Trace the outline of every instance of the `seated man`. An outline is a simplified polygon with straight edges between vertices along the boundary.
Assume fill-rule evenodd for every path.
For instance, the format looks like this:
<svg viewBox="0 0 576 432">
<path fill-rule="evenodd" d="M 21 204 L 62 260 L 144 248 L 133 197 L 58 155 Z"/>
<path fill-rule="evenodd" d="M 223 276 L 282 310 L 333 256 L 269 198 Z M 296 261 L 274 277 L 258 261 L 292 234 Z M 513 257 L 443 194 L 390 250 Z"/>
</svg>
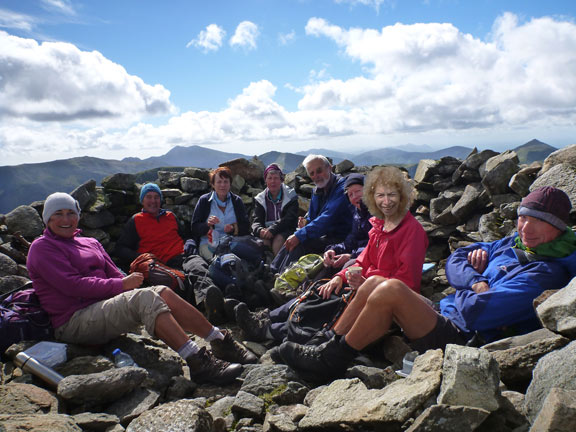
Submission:
<svg viewBox="0 0 576 432">
<path fill-rule="evenodd" d="M 369 221 L 371 216 L 369 211 L 362 201 L 362 193 L 365 177 L 361 174 L 350 174 L 345 180 L 345 190 L 350 203 L 354 206 L 353 225 L 351 231 L 342 243 L 328 246 L 324 256 L 324 263 L 325 269 L 321 270 L 321 274 L 316 279 L 333 276 L 337 271 L 354 261 L 368 243 L 368 234 L 372 226 Z M 236 321 L 248 340 L 257 341 L 263 341 L 267 339 L 273 339 L 279 343 L 283 341 L 287 334 L 287 321 L 291 307 L 296 299 L 291 299 L 283 305 L 269 312 L 267 311 L 256 313 L 250 312 L 246 304 L 242 303 L 235 307 Z"/>
<path fill-rule="evenodd" d="M 178 221 L 173 213 L 162 208 L 162 193 L 157 184 L 147 183 L 141 188 L 140 199 L 142 206 L 142 211 L 132 216 L 125 225 L 124 230 L 116 245 L 114 255 L 128 264 L 143 253 L 152 253 L 162 262 L 171 267 L 184 270 L 193 292 L 185 292 L 182 297 L 190 303 L 199 305 L 208 298 L 207 303 L 219 303 L 204 305 L 209 320 L 217 324 L 223 322 L 223 300 L 219 290 L 214 284 L 208 273 L 208 265 L 204 259 L 198 255 L 190 253 L 194 246 L 192 240 L 184 241 Z"/>
<path fill-rule="evenodd" d="M 299 218 L 297 231 L 289 236 L 270 267 L 276 273 L 280 273 L 291 263 L 306 254 L 323 252 L 327 245 L 341 242 L 350 231 L 352 223 L 352 211 L 344 190 L 345 179 L 339 175 L 332 173 L 332 166 L 326 157 L 319 155 L 309 155 L 302 161 L 308 175 L 316 186 L 314 190 L 307 215 Z"/>
<path fill-rule="evenodd" d="M 576 274 L 576 236 L 568 224 L 571 204 L 567 194 L 553 187 L 543 187 L 532 192 L 523 199 L 518 210 L 517 234 L 491 243 L 477 243 L 457 250 L 449 258 L 446 265 L 446 274 L 456 293 L 440 301 L 440 314 L 428 302 L 400 281 L 392 279 L 383 280 L 369 296 L 364 310 L 345 328 L 335 326 L 335 336 L 319 347 L 286 342 L 279 347 L 279 354 L 286 363 L 313 380 L 326 380 L 342 375 L 358 352 L 387 333 L 393 321 L 400 326 L 414 349 L 423 352 L 428 349 L 444 348 L 447 343 L 464 344 L 477 332 L 489 342 L 513 331 L 521 335 L 541 326 L 532 305 L 533 300 L 545 290 L 563 288 Z M 343 317 L 350 311 L 344 311 Z"/>
</svg>

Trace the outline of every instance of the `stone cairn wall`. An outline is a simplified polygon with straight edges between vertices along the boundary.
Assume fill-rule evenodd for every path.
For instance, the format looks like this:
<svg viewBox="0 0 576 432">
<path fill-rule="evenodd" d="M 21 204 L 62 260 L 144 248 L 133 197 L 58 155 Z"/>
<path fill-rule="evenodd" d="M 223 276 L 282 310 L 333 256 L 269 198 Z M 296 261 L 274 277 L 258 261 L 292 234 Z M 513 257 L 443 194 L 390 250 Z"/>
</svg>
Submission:
<svg viewBox="0 0 576 432">
<path fill-rule="evenodd" d="M 262 357 L 259 364 L 247 366 L 241 380 L 228 387 L 198 386 L 187 378 L 188 373 L 178 356 L 163 344 L 143 333 L 123 336 L 102 347 L 68 346 L 68 361 L 57 370 L 66 377 L 55 390 L 13 365 L 11 357 L 34 342 L 15 344 L 4 353 L 0 365 L 0 430 L 119 431 L 147 431 L 151 430 L 194 431 L 398 430 L 513 431 L 576 430 L 576 278 L 566 287 L 534 301 L 544 328 L 531 334 L 506 339 L 478 348 L 449 345 L 445 350 L 429 351 L 416 359 L 412 373 L 405 379 L 394 374 L 408 349 L 399 337 L 390 337 L 379 352 L 370 352 L 347 371 L 346 378 L 318 387 L 299 379 L 291 370 L 270 360 L 267 346 L 246 342 L 247 346 Z M 412 210 L 424 227 L 430 239 L 427 261 L 437 264 L 423 276 L 422 293 L 435 301 L 452 292 L 445 278 L 444 261 L 455 248 L 478 241 L 492 241 L 515 231 L 516 210 L 522 197 L 538 186 L 551 185 L 565 190 L 576 208 L 576 144 L 551 154 L 542 164 L 520 165 L 514 152 L 473 151 L 464 161 L 449 157 L 421 161 L 413 178 L 417 194 Z M 101 187 L 91 180 L 71 192 L 83 209 L 80 225 L 84 234 L 97 238 L 111 251 L 127 219 L 140 209 L 138 202 L 139 187 L 133 175 L 115 174 L 103 180 Z M 42 233 L 41 201 L 0 216 L 0 294 L 27 281 L 25 244 Z M 198 197 L 209 190 L 208 169 L 188 168 L 182 173 L 158 171 L 158 180 L 168 208 L 188 227 Z M 233 189 L 251 210 L 253 197 L 263 189 L 261 161 L 239 159 L 226 163 L 234 172 Z M 306 211 L 313 186 L 301 167 L 286 176 L 286 182 L 299 192 L 302 213 Z M 111 353 L 117 347 L 132 354 L 140 368 L 114 368 Z M 348 160 L 335 166 L 336 173 L 367 172 L 372 167 L 356 167 Z M 230 323 L 233 333 L 238 337 L 237 329 Z"/>
</svg>

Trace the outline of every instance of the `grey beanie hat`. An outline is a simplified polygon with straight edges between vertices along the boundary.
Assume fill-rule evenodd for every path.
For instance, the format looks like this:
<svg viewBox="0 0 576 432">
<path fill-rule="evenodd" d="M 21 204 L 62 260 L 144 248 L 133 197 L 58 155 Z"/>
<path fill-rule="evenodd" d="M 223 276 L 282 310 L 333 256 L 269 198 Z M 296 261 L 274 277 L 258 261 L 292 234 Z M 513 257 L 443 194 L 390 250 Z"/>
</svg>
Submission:
<svg viewBox="0 0 576 432">
<path fill-rule="evenodd" d="M 77 201 L 69 194 L 60 192 L 56 192 L 48 196 L 45 201 L 42 216 L 43 221 L 47 225 L 48 222 L 53 213 L 59 210 L 66 209 L 72 210 L 80 217 L 80 207 Z"/>
</svg>

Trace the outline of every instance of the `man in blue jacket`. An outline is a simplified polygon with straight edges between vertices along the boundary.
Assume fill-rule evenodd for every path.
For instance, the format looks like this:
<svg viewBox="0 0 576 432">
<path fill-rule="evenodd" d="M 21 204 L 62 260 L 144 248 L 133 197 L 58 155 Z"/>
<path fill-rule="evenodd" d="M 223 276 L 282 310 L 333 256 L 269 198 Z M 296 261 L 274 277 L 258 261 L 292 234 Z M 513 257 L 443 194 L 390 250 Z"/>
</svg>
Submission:
<svg viewBox="0 0 576 432">
<path fill-rule="evenodd" d="M 308 155 L 302 163 L 315 186 L 307 215 L 299 218 L 297 231 L 286 239 L 285 243 L 272 263 L 271 267 L 274 272 L 280 273 L 292 262 L 306 254 L 313 253 L 322 253 L 326 246 L 342 242 L 351 229 L 352 223 L 352 207 L 344 190 L 345 182 L 344 178 L 332 172 L 332 166 L 326 157 L 319 155 Z"/>
<path fill-rule="evenodd" d="M 319 347 L 302 345 L 286 342 L 280 346 L 279 353 L 285 362 L 311 379 L 323 381 L 341 375 L 359 351 L 386 334 L 393 320 L 400 326 L 414 349 L 423 352 L 428 349 L 444 348 L 447 343 L 464 344 L 477 332 L 488 341 L 512 334 L 521 334 L 540 327 L 532 301 L 545 290 L 564 288 L 576 274 L 576 235 L 568 225 L 571 206 L 568 196 L 560 190 L 552 187 L 543 187 L 532 192 L 523 199 L 518 210 L 517 234 L 491 243 L 478 243 L 459 249 L 450 256 L 446 265 L 447 278 L 457 292 L 440 301 L 440 313 L 436 312 L 428 301 L 397 281 L 389 280 L 379 286 L 358 318 L 344 334 L 339 334 Z"/>
</svg>

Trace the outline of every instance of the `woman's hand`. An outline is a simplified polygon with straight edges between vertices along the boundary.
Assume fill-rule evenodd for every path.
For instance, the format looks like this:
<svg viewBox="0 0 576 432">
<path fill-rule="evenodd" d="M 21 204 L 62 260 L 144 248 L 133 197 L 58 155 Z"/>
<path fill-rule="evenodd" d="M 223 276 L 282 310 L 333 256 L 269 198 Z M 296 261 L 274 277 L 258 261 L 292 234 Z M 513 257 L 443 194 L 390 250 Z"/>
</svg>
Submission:
<svg viewBox="0 0 576 432">
<path fill-rule="evenodd" d="M 367 279 L 360 274 L 362 273 L 347 273 L 346 278 L 347 276 L 348 284 L 353 291 L 357 290 L 361 284 L 362 285 L 366 280 Z"/>
<path fill-rule="evenodd" d="M 136 288 L 140 287 L 142 285 L 144 278 L 143 274 L 139 272 L 134 272 L 127 276 L 122 279 L 123 289 L 125 291 L 129 291 Z"/>
<path fill-rule="evenodd" d="M 211 215 L 207 220 L 207 224 L 211 229 L 216 223 L 217 225 L 220 221 L 218 217 L 214 215 Z"/>
<path fill-rule="evenodd" d="M 336 276 L 330 280 L 330 281 L 323 285 L 318 288 L 318 292 L 323 299 L 328 299 L 332 293 L 332 292 L 336 292 L 337 295 L 342 289 L 343 281 L 340 276 Z"/>
</svg>

